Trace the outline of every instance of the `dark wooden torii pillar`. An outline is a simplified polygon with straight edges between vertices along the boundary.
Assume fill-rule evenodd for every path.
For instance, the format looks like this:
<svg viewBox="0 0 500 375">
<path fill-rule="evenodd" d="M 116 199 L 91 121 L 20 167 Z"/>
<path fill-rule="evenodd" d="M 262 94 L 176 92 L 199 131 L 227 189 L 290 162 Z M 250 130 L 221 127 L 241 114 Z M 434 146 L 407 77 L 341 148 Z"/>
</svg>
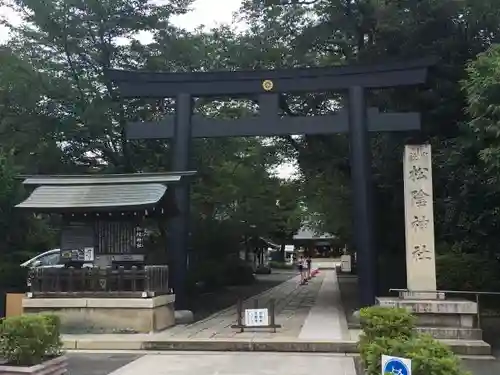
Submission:
<svg viewBox="0 0 500 375">
<path fill-rule="evenodd" d="M 428 68 L 436 62 L 433 57 L 410 62 L 368 66 L 350 66 L 319 68 L 301 68 L 288 70 L 178 73 L 150 72 L 111 70 L 107 72 L 108 76 L 119 88 L 122 98 L 176 98 L 176 116 L 157 123 L 145 122 L 128 124 L 127 134 L 129 139 L 173 139 L 173 171 L 189 171 L 191 142 L 192 137 L 271 136 L 349 132 L 353 193 L 355 243 L 357 252 L 361 305 L 365 307 L 374 303 L 377 281 L 376 275 L 377 259 L 374 243 L 371 195 L 371 167 L 369 141 L 369 131 L 404 131 L 420 129 L 420 113 L 379 113 L 377 108 L 366 108 L 366 90 L 421 84 L 426 81 Z M 349 108 L 334 115 L 294 117 L 279 117 L 279 93 L 329 92 L 335 90 L 347 91 Z M 181 215 L 173 220 L 171 231 L 173 237 L 170 249 L 173 256 L 174 289 L 179 309 L 185 306 L 185 285 L 189 231 L 189 213 L 190 201 L 188 184 L 177 187 L 176 196 Z M 258 96 L 260 116 L 233 120 L 210 119 L 192 115 L 193 97 L 219 97 L 223 96 L 252 97 Z"/>
</svg>

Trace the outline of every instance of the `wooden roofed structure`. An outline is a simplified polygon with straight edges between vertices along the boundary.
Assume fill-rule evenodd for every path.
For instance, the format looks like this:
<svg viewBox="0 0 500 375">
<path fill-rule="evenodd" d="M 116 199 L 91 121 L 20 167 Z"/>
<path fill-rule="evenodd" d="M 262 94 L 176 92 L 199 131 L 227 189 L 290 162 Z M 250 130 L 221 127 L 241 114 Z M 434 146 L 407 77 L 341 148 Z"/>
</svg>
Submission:
<svg viewBox="0 0 500 375">
<path fill-rule="evenodd" d="M 57 268 L 36 270 L 32 284 L 32 290 L 48 293 L 64 290 L 78 289 L 78 292 L 106 292 L 113 283 L 103 282 L 102 286 L 90 285 L 97 271 L 111 277 L 123 274 L 126 270 L 130 270 L 136 276 L 141 274 L 142 280 L 151 272 L 161 274 L 162 284 L 167 285 L 167 265 L 155 266 L 154 270 L 146 271 L 147 253 L 145 246 L 145 235 L 147 228 L 147 219 L 170 218 L 179 214 L 176 202 L 174 187 L 181 184 L 196 172 L 180 172 L 176 173 L 153 173 L 90 175 L 23 176 L 23 185 L 34 188 L 30 195 L 15 207 L 37 213 L 56 214 L 62 218 L 60 241 L 60 264 L 64 264 L 64 269 Z M 78 274 L 77 279 L 83 283 L 79 288 L 75 287 L 76 280 L 66 280 L 64 285 L 51 283 L 46 279 L 60 280 Z M 136 289 L 138 281 L 134 279 L 135 286 L 128 288 Z M 115 288 L 124 288 L 119 286 L 115 282 Z"/>
<path fill-rule="evenodd" d="M 173 217 L 179 213 L 176 205 L 172 185 L 179 184 L 187 177 L 192 176 L 195 172 L 182 172 L 178 173 L 148 173 L 105 175 L 25 176 L 23 185 L 35 187 L 29 197 L 15 207 L 41 213 L 62 215 L 62 223 L 60 244 L 62 260 L 73 263 L 77 262 L 95 262 L 99 265 L 105 266 L 128 259 L 135 262 L 144 262 L 143 242 L 144 232 L 144 219 L 154 217 Z"/>
</svg>

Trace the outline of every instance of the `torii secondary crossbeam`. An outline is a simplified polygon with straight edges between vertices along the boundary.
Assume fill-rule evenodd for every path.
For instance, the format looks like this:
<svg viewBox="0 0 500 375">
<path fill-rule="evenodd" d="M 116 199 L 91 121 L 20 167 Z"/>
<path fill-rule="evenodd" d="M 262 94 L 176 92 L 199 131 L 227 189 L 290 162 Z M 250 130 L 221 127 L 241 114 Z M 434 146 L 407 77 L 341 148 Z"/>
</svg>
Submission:
<svg viewBox="0 0 500 375">
<path fill-rule="evenodd" d="M 309 134 L 307 135 L 322 134 L 343 133 L 348 132 L 348 114 L 345 110 L 334 115 L 314 116 L 292 116 L 280 117 L 260 116 L 228 120 L 213 118 L 206 118 L 202 116 L 193 116 L 192 123 L 192 138 L 199 138 L 226 137 L 276 136 Z M 369 108 L 368 113 L 368 131 L 385 131 L 420 130 L 420 113 L 381 113 L 375 108 Z M 129 123 L 127 127 L 127 139 L 164 139 L 173 138 L 175 130 L 175 116 L 170 116 L 159 122 L 139 122 Z"/>
<path fill-rule="evenodd" d="M 357 253 L 361 306 L 373 305 L 376 293 L 377 281 L 376 275 L 377 259 L 374 244 L 371 198 L 371 170 L 369 140 L 369 131 L 401 131 L 416 130 L 420 128 L 420 117 L 418 113 L 380 113 L 375 109 L 366 107 L 366 90 L 421 84 L 426 81 L 428 68 L 436 62 L 433 57 L 410 62 L 368 66 L 349 66 L 321 68 L 307 68 L 267 71 L 172 73 L 111 70 L 107 72 L 109 78 L 117 84 L 123 98 L 176 98 L 176 117 L 157 123 L 133 123 L 128 125 L 127 134 L 129 139 L 151 139 L 174 138 L 173 172 L 189 170 L 191 140 L 195 137 L 268 136 L 349 132 L 350 140 L 350 155 L 353 192 L 355 243 Z M 302 117 L 279 116 L 278 111 L 279 94 L 330 91 L 348 91 L 348 108 L 335 115 Z M 177 187 L 176 198 L 181 215 L 173 221 L 171 249 L 173 257 L 174 289 L 179 308 L 185 307 L 185 284 L 189 230 L 189 185 Z M 258 95 L 260 116 L 231 120 L 209 119 L 192 115 L 192 102 L 194 97 L 254 97 Z"/>
</svg>

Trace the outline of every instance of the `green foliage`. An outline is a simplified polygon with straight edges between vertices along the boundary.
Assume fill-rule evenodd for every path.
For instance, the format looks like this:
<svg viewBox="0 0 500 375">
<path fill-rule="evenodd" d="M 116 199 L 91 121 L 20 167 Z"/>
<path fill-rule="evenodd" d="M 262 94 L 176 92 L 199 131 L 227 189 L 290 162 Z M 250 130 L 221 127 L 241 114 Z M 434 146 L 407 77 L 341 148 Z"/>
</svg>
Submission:
<svg viewBox="0 0 500 375">
<path fill-rule="evenodd" d="M 8 363 L 17 365 L 26 366 L 35 365 L 40 363 L 49 356 L 59 355 L 61 351 L 62 345 L 59 338 L 60 321 L 57 317 L 50 315 L 34 315 L 28 314 L 3 319 L 0 325 L 0 354 Z"/>
<path fill-rule="evenodd" d="M 243 261 L 238 259 L 232 262 L 226 262 L 223 271 L 225 275 L 227 281 L 227 285 L 248 285 L 254 282 L 255 279 L 254 274 L 252 267 Z"/>
<path fill-rule="evenodd" d="M 63 344 L 60 338 L 61 326 L 61 321 L 58 315 L 51 314 L 48 313 L 44 314 L 39 314 L 44 320 L 47 332 L 47 336 L 45 337 L 46 343 L 46 349 L 45 353 L 49 356 L 57 356 L 61 354 Z"/>
<path fill-rule="evenodd" d="M 480 138 L 482 148 L 479 152 L 479 155 L 484 164 L 492 174 L 493 181 L 487 182 L 497 184 L 499 181 L 497 176 L 500 169 L 500 128 L 499 124 L 500 104 L 500 45 L 494 45 L 485 52 L 478 55 L 478 57 L 467 66 L 467 79 L 463 81 L 463 88 L 467 96 L 467 109 L 471 119 L 469 125 Z"/>
<path fill-rule="evenodd" d="M 390 308 L 378 306 L 371 306 L 360 310 L 360 321 L 365 341 L 366 340 L 371 341 L 378 337 L 382 337 L 398 339 L 406 339 L 412 336 L 415 325 L 415 317 L 405 309 L 397 308 Z"/>
<path fill-rule="evenodd" d="M 387 355 L 412 359 L 413 375 L 468 375 L 461 368 L 459 360 L 447 346 L 427 335 L 418 334 L 414 332 L 415 324 L 415 317 L 406 310 L 402 309 L 373 306 L 361 310 L 361 324 L 363 332 L 358 345 L 363 366 L 367 375 L 377 375 L 381 373 L 381 355 Z"/>
<path fill-rule="evenodd" d="M 381 355 L 387 355 L 412 359 L 412 373 L 416 375 L 467 375 L 468 373 L 462 370 L 459 358 L 454 355 L 446 345 L 426 335 L 418 335 L 407 339 L 398 339 L 386 337 L 377 337 L 364 345 L 361 349 L 361 357 L 366 375 L 379 375 L 381 372 Z"/>
<path fill-rule="evenodd" d="M 16 268 L 19 264 L 32 256 L 38 251 L 43 251 L 49 248 L 53 235 L 46 225 L 48 223 L 44 219 L 26 215 L 26 213 L 14 207 L 25 195 L 19 180 L 16 179 L 17 169 L 14 163 L 14 152 L 3 152 L 0 143 L 0 236 L 2 240 L 0 243 L 0 257 L 3 261 L 0 267 L 0 279 L 2 278 L 1 272 L 9 272 L 10 263 L 14 263 L 13 267 Z M 8 280 L 2 280 L 10 283 Z"/>
<path fill-rule="evenodd" d="M 260 265 L 256 268 L 255 273 L 256 274 L 267 274 L 267 275 L 272 273 L 272 268 L 268 266 Z"/>
<path fill-rule="evenodd" d="M 431 73 L 428 84 L 424 90 L 407 89 L 385 90 L 370 97 L 369 103 L 391 111 L 419 110 L 424 114 L 421 139 L 429 140 L 433 147 L 434 170 L 435 222 L 438 242 L 444 242 L 450 247 L 458 245 L 467 251 L 497 253 L 500 198 L 497 180 L 500 173 L 487 173 L 484 162 L 490 160 L 490 166 L 495 164 L 496 144 L 483 146 L 485 129 L 489 129 L 488 138 L 497 139 L 494 113 L 499 102 L 497 97 L 498 67 L 494 62 L 498 57 L 498 47 L 483 55 L 480 63 L 472 62 L 469 71 L 480 65 L 464 92 L 460 83 L 466 76 L 465 65 L 500 38 L 498 4 L 491 0 L 482 1 L 422 0 L 345 2 L 340 0 L 315 1 L 308 5 L 298 2 L 285 6 L 267 6 L 262 2 L 244 1 L 243 13 L 248 24 L 252 25 L 250 34 L 263 46 L 258 61 L 267 66 L 306 66 L 380 62 L 409 59 L 434 54 L 442 59 Z M 282 147 L 297 156 L 303 177 L 304 191 L 309 208 L 316 213 L 316 224 L 322 230 L 340 235 L 345 243 L 352 243 L 351 212 L 351 191 L 348 136 L 343 135 L 329 136 L 310 136 L 283 139 Z M 403 189 L 401 175 L 403 146 L 408 140 L 408 135 L 394 132 L 374 135 L 372 139 L 374 204 L 377 215 L 376 232 L 377 248 L 390 255 L 399 253 L 404 246 Z M 343 99 L 337 95 L 317 95 L 289 98 L 285 110 L 294 114 L 324 114 L 335 110 L 326 103 L 326 99 L 343 103 Z M 474 106 L 468 114 L 479 123 L 470 130 L 462 126 L 468 119 L 465 111 L 467 91 Z M 266 54 L 267 49 L 275 52 Z"/>
<path fill-rule="evenodd" d="M 434 169 L 435 221 L 437 242 L 463 253 L 488 253 L 487 260 L 498 255 L 500 217 L 498 100 L 499 46 L 488 47 L 500 38 L 498 3 L 492 0 L 350 1 L 337 0 L 297 1 L 285 6 L 269 5 L 262 1 L 244 0 L 239 16 L 250 26 L 239 34 L 227 26 L 207 31 L 188 32 L 172 26 L 171 17 L 185 12 L 191 0 L 169 0 L 160 4 L 130 0 L 55 1 L 21 0 L 7 3 L 24 19 L 12 27 L 13 39 L 0 49 L 0 147 L 9 158 L 8 171 L 0 170 L 0 231 L 2 260 L 15 263 L 26 254 L 48 249 L 53 235 L 46 220 L 18 216 L 12 206 L 21 198 L 12 183 L 7 177 L 19 173 L 70 173 L 143 171 L 166 171 L 170 169 L 170 147 L 168 141 L 126 141 L 123 130 L 127 121 L 160 119 L 174 112 L 172 99 L 121 101 L 103 71 L 110 68 L 186 71 L 229 70 L 383 62 L 432 55 L 441 56 L 441 63 L 432 71 L 426 88 L 375 91 L 368 103 L 385 111 L 422 111 L 422 137 L 433 145 Z M 284 243 L 292 236 L 305 212 L 313 216 L 316 229 L 338 235 L 343 243 L 352 243 L 351 210 L 352 203 L 348 137 L 344 135 L 284 137 L 264 142 L 260 139 L 200 139 L 194 142 L 194 168 L 199 172 L 193 187 L 193 257 L 199 254 L 217 261 L 240 250 L 241 239 L 252 225 L 259 234 Z M 385 133 L 372 136 L 372 162 L 377 246 L 388 258 L 404 249 L 404 234 L 401 165 L 402 146 L 410 139 L 406 133 Z M 289 95 L 281 102 L 285 115 L 319 115 L 334 112 L 345 102 L 339 93 Z M 211 117 L 234 118 L 257 113 L 252 100 L 197 99 L 194 112 Z M 297 184 L 283 184 L 269 172 L 283 160 L 297 158 L 301 174 Z M 448 284 L 459 285 L 454 268 L 444 268 L 451 276 L 437 275 Z M 143 43 L 136 37 L 148 31 L 152 43 Z M 476 285 L 482 282 L 472 275 L 470 283 Z M 470 267 L 460 260 L 459 265 L 469 272 Z"/>
<path fill-rule="evenodd" d="M 252 267 L 240 259 L 234 258 L 228 258 L 224 260 L 215 260 L 207 259 L 200 262 L 195 266 L 189 269 L 188 274 L 188 286 L 191 293 L 213 291 L 226 286 L 237 285 L 247 285 L 253 283 L 255 279 Z"/>
<path fill-rule="evenodd" d="M 438 288 L 442 290 L 475 291 L 496 291 L 500 289 L 500 278 L 497 273 L 500 268 L 500 261 L 495 257 L 491 257 L 487 255 L 482 256 L 472 253 L 449 252 L 436 257 L 436 268 Z"/>
<path fill-rule="evenodd" d="M 113 0 L 84 2 L 61 0 L 45 3 L 29 0 L 24 0 L 6 4 L 24 19 L 19 25 L 11 25 L 13 38 L 0 51 L 0 147 L 13 152 L 9 161 L 15 169 L 9 174 L 0 172 L 0 179 L 20 173 L 75 173 L 102 172 L 167 171 L 171 168 L 168 141 L 126 142 L 124 130 L 126 122 L 139 119 L 154 120 L 172 113 L 171 100 L 120 102 L 114 89 L 104 73 L 109 68 L 146 69 L 172 71 L 225 69 L 233 56 L 242 56 L 239 40 L 230 30 L 222 29 L 209 34 L 185 32 L 172 26 L 169 17 L 186 12 L 191 0 L 171 0 L 156 4 L 143 1 Z M 194 167 L 198 172 L 193 188 L 191 211 L 194 219 L 193 258 L 209 258 L 217 261 L 238 252 L 244 233 L 251 224 L 262 235 L 268 235 L 290 218 L 283 215 L 275 222 L 276 200 L 279 196 L 280 182 L 271 172 L 282 156 L 272 144 L 265 144 L 259 139 L 235 139 L 202 139 L 194 141 Z M 16 263 L 51 247 L 52 234 L 42 220 L 30 220 L 41 227 L 27 233 L 28 226 L 11 221 L 12 215 L 26 218 L 26 214 L 12 208 L 22 197 L 0 194 L 0 205 L 5 199 L 6 205 L 0 211 L 0 223 L 12 223 L 1 237 L 10 240 L 0 245 L 1 254 L 14 254 L 8 262 Z M 206 100 L 197 102 L 195 111 L 210 117 L 234 118 L 255 113 L 252 101 L 236 101 Z M 141 43 L 136 37 L 146 31 L 155 38 L 151 44 Z M 159 250 L 151 258 L 165 261 L 164 244 L 158 243 Z M 41 237 L 48 240 L 41 244 L 38 229 Z M 160 239 L 165 240 L 166 234 L 161 232 Z"/>
<path fill-rule="evenodd" d="M 22 292 L 26 291 L 27 285 L 27 280 L 30 269 L 26 267 L 22 267 L 18 264 L 14 263 L 5 262 L 0 265 L 0 285 L 4 291 L 15 292 Z"/>
<path fill-rule="evenodd" d="M 270 261 L 270 264 L 271 268 L 278 269 L 293 269 L 297 267 L 292 264 L 286 263 L 287 262 Z"/>
<path fill-rule="evenodd" d="M 278 186 L 278 188 L 274 195 L 275 199 L 275 203 L 272 207 L 271 214 L 267 219 L 271 222 L 272 228 L 270 234 L 273 239 L 277 240 L 280 244 L 285 244 L 287 240 L 291 240 L 300 228 L 302 223 L 304 212 L 300 204 L 300 185 L 293 182 L 281 182 Z"/>
</svg>

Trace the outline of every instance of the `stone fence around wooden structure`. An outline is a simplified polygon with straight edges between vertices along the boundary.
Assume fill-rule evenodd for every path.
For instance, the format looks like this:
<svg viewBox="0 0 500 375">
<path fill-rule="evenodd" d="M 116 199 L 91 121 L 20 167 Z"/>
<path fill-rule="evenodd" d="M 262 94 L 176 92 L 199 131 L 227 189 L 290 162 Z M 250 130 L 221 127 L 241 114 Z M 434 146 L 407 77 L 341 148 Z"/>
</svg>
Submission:
<svg viewBox="0 0 500 375">
<path fill-rule="evenodd" d="M 163 330 L 175 324 L 175 295 L 170 294 L 168 283 L 168 267 L 164 265 L 149 265 L 142 268 L 134 267 L 127 269 L 123 267 L 115 268 L 38 268 L 31 271 L 29 277 L 30 290 L 23 300 L 23 313 L 32 313 L 49 312 L 57 314 L 61 318 L 63 331 L 70 332 L 96 332 L 103 333 L 130 332 L 145 333 Z"/>
<path fill-rule="evenodd" d="M 143 268 L 133 267 L 127 269 L 120 267 L 115 269 L 109 268 L 37 268 L 32 270 L 29 275 L 30 283 L 29 298 L 45 298 L 49 297 L 58 298 L 78 297 L 133 298 L 149 298 L 169 294 L 168 279 L 168 265 L 148 265 Z"/>
</svg>

